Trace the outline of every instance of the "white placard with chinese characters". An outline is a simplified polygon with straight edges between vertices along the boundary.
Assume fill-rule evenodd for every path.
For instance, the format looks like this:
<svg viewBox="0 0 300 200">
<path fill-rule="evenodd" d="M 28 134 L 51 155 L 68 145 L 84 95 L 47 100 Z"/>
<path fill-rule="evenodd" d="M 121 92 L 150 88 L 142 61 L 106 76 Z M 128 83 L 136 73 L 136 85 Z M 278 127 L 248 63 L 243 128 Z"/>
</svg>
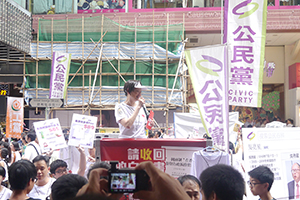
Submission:
<svg viewBox="0 0 300 200">
<path fill-rule="evenodd" d="M 63 148 L 67 147 L 65 139 L 61 129 L 60 123 L 57 117 L 56 119 L 51 119 L 43 121 L 35 122 L 33 123 L 38 139 L 42 152 L 46 152 L 50 151 L 50 149 L 54 150 Z"/>
<path fill-rule="evenodd" d="M 96 128 L 97 118 L 98 117 L 83 115 L 77 114 L 73 114 L 72 122 L 70 132 L 69 140 L 68 145 L 73 146 L 77 146 L 79 145 L 83 147 L 89 148 L 93 148 L 94 137 Z"/>
<path fill-rule="evenodd" d="M 166 170 L 165 172 L 172 176 L 172 177 L 177 178 L 184 175 L 189 175 L 191 172 L 192 154 L 196 151 L 203 149 L 202 147 L 177 147 L 163 146 L 161 147 L 166 149 Z"/>
<path fill-rule="evenodd" d="M 277 199 L 289 199 L 289 190 L 288 184 L 294 181 L 291 170 L 292 170 L 292 165 L 296 163 L 300 164 L 300 128 L 242 128 L 243 137 L 245 166 L 244 167 L 247 174 L 251 170 L 261 165 L 267 166 L 271 169 L 275 176 L 274 182 L 270 191 L 272 196 Z M 247 186 L 247 195 L 249 200 L 256 200 L 259 198 L 253 196 L 250 190 L 249 186 Z M 298 172 L 300 176 L 300 169 L 298 171 Z"/>
</svg>

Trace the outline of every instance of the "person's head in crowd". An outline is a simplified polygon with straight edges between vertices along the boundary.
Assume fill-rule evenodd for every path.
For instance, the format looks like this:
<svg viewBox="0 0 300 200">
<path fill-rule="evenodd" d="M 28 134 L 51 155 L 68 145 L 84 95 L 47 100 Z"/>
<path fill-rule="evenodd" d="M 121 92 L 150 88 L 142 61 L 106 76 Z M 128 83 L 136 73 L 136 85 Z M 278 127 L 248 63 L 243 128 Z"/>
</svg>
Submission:
<svg viewBox="0 0 300 200">
<path fill-rule="evenodd" d="M 8 149 L 3 147 L 1 150 L 0 156 L 1 154 L 1 159 L 6 162 L 7 166 L 11 161 L 11 154 Z"/>
<path fill-rule="evenodd" d="M 34 185 L 36 179 L 37 173 L 36 169 L 33 163 L 27 160 L 19 160 L 11 165 L 9 168 L 8 172 L 9 176 L 9 181 L 12 191 L 13 189 L 13 194 L 17 194 L 22 193 L 26 195 L 27 194 L 31 191 Z"/>
<path fill-rule="evenodd" d="M 40 182 L 47 182 L 49 178 L 49 158 L 48 156 L 38 155 L 32 161 L 36 169 L 37 173 L 37 183 Z"/>
<path fill-rule="evenodd" d="M 27 143 L 31 142 L 36 140 L 36 134 L 34 130 L 29 130 L 31 131 L 28 131 L 25 137 Z"/>
<path fill-rule="evenodd" d="M 6 171 L 4 167 L 0 166 L 0 183 L 2 186 L 2 183 L 4 180 L 6 176 Z M 1 185 L 0 187 L 1 189 Z"/>
<path fill-rule="evenodd" d="M 299 183 L 300 179 L 300 167 L 299 163 L 295 163 L 292 165 L 292 169 L 291 170 L 293 178 L 296 183 Z"/>
<path fill-rule="evenodd" d="M 287 122 L 285 122 L 287 127 L 293 127 L 294 126 L 293 121 L 294 123 L 293 119 L 290 118 L 285 121 Z"/>
<path fill-rule="evenodd" d="M 155 134 L 155 138 L 160 138 L 161 136 L 161 132 L 160 131 L 156 131 Z"/>
<path fill-rule="evenodd" d="M 25 145 L 27 144 L 26 137 L 27 133 L 26 132 L 22 132 L 21 135 L 21 140 L 24 146 Z"/>
<path fill-rule="evenodd" d="M 66 128 L 62 130 L 63 134 L 69 134 L 69 132 L 70 132 L 68 128 Z"/>
<path fill-rule="evenodd" d="M 202 184 L 201 195 L 202 193 L 202 200 L 242 200 L 245 189 L 245 185 L 244 180 L 241 174 L 231 166 L 220 164 L 218 164 L 211 167 L 207 168 L 202 172 L 200 176 L 200 180 Z"/>
<path fill-rule="evenodd" d="M 110 169 L 110 165 L 107 163 L 103 161 L 97 161 L 88 169 L 87 178 L 89 179 L 90 172 L 94 169 L 101 168 L 108 169 L 106 170 Z"/>
<path fill-rule="evenodd" d="M 193 200 L 199 200 L 200 198 L 200 194 L 201 184 L 199 180 L 194 176 L 190 175 L 183 175 L 185 176 L 181 176 L 177 179 L 183 187 L 186 192 L 191 198 Z"/>
<path fill-rule="evenodd" d="M 274 174 L 268 167 L 264 166 L 260 166 L 256 168 L 255 168 L 249 172 L 248 173 L 250 177 L 250 179 L 248 182 L 250 188 L 253 195 L 258 195 L 262 198 L 263 197 L 269 196 L 272 200 L 270 192 L 270 190 L 274 180 Z"/>
<path fill-rule="evenodd" d="M 20 149 L 19 143 L 17 142 L 11 142 L 10 146 L 12 151 L 15 152 L 15 151 L 19 151 Z"/>
<path fill-rule="evenodd" d="M 245 128 L 252 128 L 254 126 L 250 124 Z"/>
<path fill-rule="evenodd" d="M 54 200 L 65 200 L 70 199 L 76 197 L 77 192 L 88 182 L 85 178 L 77 174 L 67 174 L 65 175 L 60 177 L 52 184 L 51 189 L 51 199 Z"/>
<path fill-rule="evenodd" d="M 54 161 L 50 164 L 50 172 L 55 179 L 57 179 L 62 176 L 68 174 L 68 167 L 66 162 L 60 159 L 58 159 Z"/>
<path fill-rule="evenodd" d="M 148 138 L 154 138 L 155 136 L 154 132 L 153 134 L 151 130 L 151 134 L 149 131 L 148 134 Z"/>
</svg>

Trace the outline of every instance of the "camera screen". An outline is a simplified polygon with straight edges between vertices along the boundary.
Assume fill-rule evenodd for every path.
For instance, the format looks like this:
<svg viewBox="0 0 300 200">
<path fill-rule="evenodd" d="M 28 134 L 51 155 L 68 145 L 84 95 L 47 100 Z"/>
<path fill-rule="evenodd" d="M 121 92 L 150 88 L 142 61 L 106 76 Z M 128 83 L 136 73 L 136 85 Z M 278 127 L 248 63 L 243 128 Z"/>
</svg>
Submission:
<svg viewBox="0 0 300 200">
<path fill-rule="evenodd" d="M 110 186 L 111 192 L 133 192 L 136 188 L 136 173 L 123 173 L 119 172 L 117 173 L 111 173 L 111 178 L 110 182 L 111 184 Z"/>
</svg>

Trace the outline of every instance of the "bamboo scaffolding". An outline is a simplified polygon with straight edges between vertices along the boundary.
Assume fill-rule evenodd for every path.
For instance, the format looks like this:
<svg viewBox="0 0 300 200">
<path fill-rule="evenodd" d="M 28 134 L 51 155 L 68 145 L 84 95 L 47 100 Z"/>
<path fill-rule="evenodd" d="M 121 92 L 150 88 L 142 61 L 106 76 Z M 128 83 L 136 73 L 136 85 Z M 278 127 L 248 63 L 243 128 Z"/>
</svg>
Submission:
<svg viewBox="0 0 300 200">
<path fill-rule="evenodd" d="M 55 22 L 51 18 L 51 41 L 39 41 L 39 30 L 37 34 L 37 49 L 36 58 L 32 58 L 36 64 L 36 69 L 35 73 L 29 74 L 25 74 L 25 62 L 33 62 L 30 60 L 26 60 L 25 55 L 23 60 L 18 60 L 18 62 L 24 62 L 23 75 L 14 75 L 16 76 L 31 77 L 35 76 L 36 86 L 35 88 L 28 88 L 27 91 L 34 91 L 37 99 L 40 91 L 43 92 L 50 90 L 45 88 L 38 88 L 38 78 L 50 76 L 50 74 L 38 74 L 38 61 L 47 60 L 51 60 L 51 58 L 43 57 L 39 57 L 39 47 L 40 43 L 47 43 L 51 44 L 51 54 L 52 56 L 54 44 L 65 43 L 66 45 L 66 52 L 69 52 L 75 49 L 68 44 L 81 44 L 82 56 L 78 58 L 72 58 L 72 62 L 81 62 L 81 65 L 75 73 L 70 73 L 71 78 L 68 83 L 68 91 L 65 103 L 65 107 L 61 108 L 51 108 L 50 112 L 52 119 L 56 111 L 69 110 L 81 110 L 84 114 L 87 110 L 89 114 L 93 110 L 98 110 L 100 113 L 100 121 L 102 124 L 102 111 L 109 110 L 114 110 L 114 105 L 108 104 L 103 104 L 102 99 L 103 92 L 117 92 L 117 101 L 120 102 L 123 91 L 121 88 L 123 85 L 121 81 L 126 82 L 124 76 L 132 76 L 135 80 L 140 77 L 146 76 L 151 77 L 151 102 L 146 104 L 149 110 L 158 111 L 166 111 L 165 122 L 161 122 L 161 128 L 166 128 L 166 134 L 170 128 L 168 119 L 170 111 L 179 108 L 181 108 L 184 113 L 188 107 L 186 103 L 187 89 L 187 79 L 189 76 L 186 71 L 182 74 L 177 74 L 183 83 L 182 88 L 172 90 L 175 92 L 182 92 L 183 101 L 179 104 L 169 102 L 169 79 L 172 77 L 176 77 L 176 74 L 169 74 L 169 68 L 171 63 L 177 63 L 181 58 L 169 58 L 169 44 L 173 42 L 178 43 L 183 40 L 169 40 L 170 28 L 170 18 L 168 13 L 167 15 L 166 32 L 166 40 L 162 41 L 155 41 L 155 34 L 156 32 L 155 25 L 154 10 L 152 15 L 152 41 L 138 41 L 139 31 L 137 24 L 139 19 L 135 17 L 134 33 L 134 58 L 121 58 L 121 44 L 132 44 L 133 42 L 127 42 L 121 41 L 121 34 L 123 30 L 120 17 L 118 17 L 118 42 L 104 42 L 103 39 L 108 31 L 104 29 L 104 15 L 102 15 L 101 26 L 101 37 L 98 42 L 94 42 L 91 38 L 91 42 L 85 41 L 85 19 L 83 15 L 81 19 L 82 37 L 81 42 L 69 42 L 69 20 L 67 15 L 66 20 L 66 41 L 54 41 L 54 30 Z M 100 49 L 99 44 L 101 41 L 101 45 L 108 44 L 118 44 L 118 56 L 114 57 L 107 57 L 103 52 L 100 64 L 100 73 L 90 71 L 85 73 L 85 63 L 89 62 L 94 63 L 100 58 L 90 57 L 96 48 Z M 138 58 L 137 45 L 139 44 L 150 44 L 152 47 L 152 57 L 150 54 L 149 58 Z M 118 75 L 117 81 L 118 81 L 116 89 L 104 88 L 102 83 L 103 77 L 117 75 Z M 156 44 L 166 43 L 166 58 L 159 58 L 155 59 L 155 52 Z M 137 73 L 138 69 L 138 61 L 143 61 L 151 63 L 151 73 Z M 133 61 L 133 72 L 121 72 L 121 61 Z M 94 80 L 98 77 L 100 81 L 96 95 L 91 95 L 92 76 L 95 76 Z M 73 94 L 72 98 L 82 98 L 82 102 L 70 105 L 69 106 L 67 97 L 70 92 L 79 92 L 79 94 Z M 166 64 L 166 74 L 155 73 L 155 64 L 157 63 Z M 82 77 L 82 87 L 78 88 L 69 87 L 76 76 Z M 164 77 L 166 82 L 164 88 L 155 87 L 155 80 L 160 77 Z M 108 62 L 115 72 L 109 72 L 103 73 L 103 62 L 106 63 Z M 166 99 L 155 99 L 156 92 L 164 92 Z M 93 49 L 88 50 L 83 47 L 90 44 L 94 45 Z M 183 14 L 183 20 L 182 31 L 184 32 L 185 19 Z M 89 103 L 85 103 L 86 95 L 89 95 Z M 111 61 L 117 60 L 117 66 L 114 66 Z M 94 103 L 94 100 L 99 97 L 99 102 Z M 86 80 L 88 80 L 89 86 L 85 85 Z M 86 57 L 87 52 L 89 52 L 88 56 Z M 38 27 L 40 25 L 38 19 Z M 181 62 L 185 62 L 183 58 Z M 38 119 L 37 117 L 32 120 Z"/>
</svg>

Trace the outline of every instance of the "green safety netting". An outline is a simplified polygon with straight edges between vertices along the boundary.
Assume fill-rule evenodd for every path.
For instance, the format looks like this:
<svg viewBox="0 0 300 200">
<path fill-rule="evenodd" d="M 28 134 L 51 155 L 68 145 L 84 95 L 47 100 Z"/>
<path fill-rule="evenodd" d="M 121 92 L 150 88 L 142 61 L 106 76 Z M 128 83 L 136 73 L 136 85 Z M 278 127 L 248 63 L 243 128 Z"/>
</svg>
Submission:
<svg viewBox="0 0 300 200">
<path fill-rule="evenodd" d="M 138 61 L 136 63 L 136 79 L 141 81 L 143 85 L 148 86 L 152 86 L 152 62 Z M 39 61 L 38 66 L 38 74 L 43 75 L 38 77 L 38 88 L 49 88 L 51 69 L 51 61 Z M 118 75 L 112 67 L 108 62 L 102 62 L 102 73 L 108 73 L 112 74 L 115 73 L 115 75 L 102 75 L 102 86 L 118 86 Z M 154 66 L 154 86 L 166 87 L 166 76 L 162 74 L 166 74 L 166 64 L 162 64 L 156 63 Z M 125 80 L 135 79 L 132 73 L 134 71 L 134 61 L 120 61 L 120 73 L 130 73 L 132 74 L 123 76 Z M 94 73 L 97 67 L 97 63 L 85 63 L 84 68 L 84 86 L 89 86 L 89 72 Z M 83 83 L 82 68 L 78 74 L 70 84 L 71 87 L 82 87 Z M 33 74 L 32 75 L 36 74 L 36 62 L 26 62 L 25 70 L 27 75 Z M 36 88 L 36 76 L 26 76 L 26 88 Z M 168 75 L 175 75 L 178 67 L 178 63 L 168 63 Z M 69 74 L 76 73 L 82 63 L 75 62 L 71 62 Z M 168 79 L 169 88 L 172 88 L 175 76 L 169 76 Z M 177 78 L 175 89 L 180 89 L 180 82 Z M 111 61 L 114 66 L 118 67 L 118 60 L 113 60 L 115 61 Z M 96 81 L 96 86 L 100 86 L 100 82 L 99 75 Z M 93 84 L 94 75 L 91 75 L 91 81 Z M 124 84 L 121 78 L 121 87 Z M 72 78 L 71 74 L 69 80 Z"/>
<path fill-rule="evenodd" d="M 171 42 L 174 41 L 180 41 L 184 33 L 183 24 L 173 24 L 168 26 L 154 26 L 154 28 L 151 26 L 128 26 L 120 25 L 116 22 L 106 17 L 103 17 L 103 28 L 102 25 L 102 16 L 98 16 L 94 17 L 88 17 L 76 19 L 60 20 L 50 20 L 43 19 L 39 19 L 39 41 L 51 41 L 53 30 L 53 41 L 55 42 L 59 41 L 80 42 L 84 41 L 87 42 L 91 42 L 90 38 L 97 42 L 101 37 L 101 32 L 103 33 L 107 32 L 103 39 L 104 42 L 119 42 L 119 32 L 120 34 L 120 42 L 145 42 L 143 41 L 153 42 L 153 30 L 154 32 L 154 40 L 156 44 L 166 49 L 166 41 L 168 36 L 168 51 L 176 53 L 177 49 L 179 45 L 179 42 Z"/>
</svg>

